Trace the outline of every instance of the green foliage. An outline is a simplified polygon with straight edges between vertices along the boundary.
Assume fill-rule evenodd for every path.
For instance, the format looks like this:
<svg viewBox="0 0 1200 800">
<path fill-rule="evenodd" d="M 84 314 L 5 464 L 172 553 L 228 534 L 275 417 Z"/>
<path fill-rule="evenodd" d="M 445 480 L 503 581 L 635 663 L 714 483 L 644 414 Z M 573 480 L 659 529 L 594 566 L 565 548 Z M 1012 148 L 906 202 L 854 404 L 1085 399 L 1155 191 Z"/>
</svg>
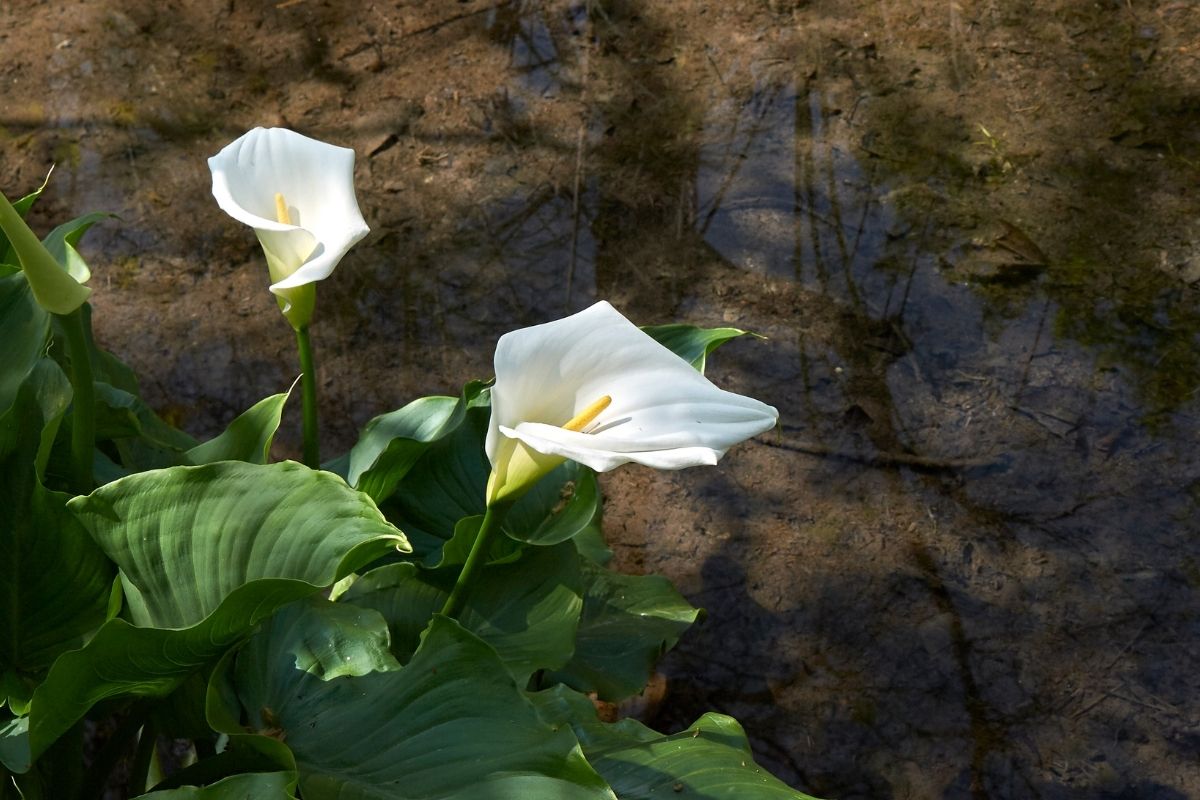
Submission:
<svg viewBox="0 0 1200 800">
<path fill-rule="evenodd" d="M 10 707 L 21 708 L 28 703 L 33 686 L 58 655 L 83 644 L 84 638 L 104 621 L 115 570 L 67 507 L 68 495 L 46 490 L 38 476 L 38 464 L 45 464 L 45 455 L 70 400 L 70 385 L 55 363 L 45 358 L 33 367 L 9 410 L 0 419 L 0 565 L 0 597 L 7 599 L 0 608 L 0 670 L 5 698 Z"/>
<path fill-rule="evenodd" d="M 36 303 L 25 277 L 21 272 L 0 278 L 0 340 L 4 345 L 0 350 L 0 414 L 11 406 L 19 388 L 37 361 L 45 355 L 50 327 L 50 315 Z"/>
<path fill-rule="evenodd" d="M 539 712 L 550 724 L 571 726 L 589 761 L 606 780 L 621 800 L 657 800 L 676 797 L 688 800 L 813 800 L 808 796 L 791 789 L 755 764 L 749 744 L 740 725 L 731 717 L 713 713 L 706 714 L 684 732 L 663 736 L 631 718 L 611 724 L 599 722 L 593 704 L 586 698 L 562 686 L 533 696 Z"/>
<path fill-rule="evenodd" d="M 348 488 L 339 478 L 288 462 L 267 466 L 222 462 L 212 465 L 152 471 L 119 480 L 69 504 L 119 569 L 131 624 L 119 618 L 106 623 L 85 647 L 59 658 L 32 699 L 30 736 L 35 756 L 101 699 L 126 695 L 165 697 L 193 672 L 211 663 L 281 606 L 311 594 L 387 552 L 407 548 L 403 535 L 384 520 L 369 498 Z"/>
<path fill-rule="evenodd" d="M 43 244 L 59 264 L 79 283 L 84 283 L 91 277 L 90 269 L 76 248 L 81 237 L 96 223 L 115 216 L 105 213 L 91 213 L 54 228 L 43 240 Z"/>
<path fill-rule="evenodd" d="M 487 399 L 484 382 L 474 381 L 467 384 L 459 398 L 437 396 L 421 398 L 396 411 L 375 418 L 367 423 L 359 440 L 349 454 L 347 482 L 378 502 L 391 494 L 397 484 L 431 445 L 458 429 L 462 424 L 469 408 L 486 405 Z"/>
<path fill-rule="evenodd" d="M 666 579 L 658 576 L 633 576 L 616 573 L 586 561 L 582 565 L 585 593 L 574 656 L 564 668 L 553 677 L 578 689 L 596 692 L 602 699 L 616 701 L 639 693 L 646 684 L 659 657 L 673 646 L 681 635 L 697 618 L 701 612 L 689 604 Z"/>
<path fill-rule="evenodd" d="M 148 800 L 290 800 L 294 798 L 295 782 L 294 776 L 281 772 L 249 773 L 232 775 L 205 787 L 189 786 L 161 791 L 139 796 Z"/>
<path fill-rule="evenodd" d="M 274 625 L 248 642 L 224 677 L 235 689 L 209 696 L 226 702 L 235 695 L 239 708 L 222 708 L 222 717 L 246 719 L 243 730 L 267 733 L 283 740 L 295 755 L 304 800 L 382 800 L 386 798 L 438 798 L 442 800 L 476 800 L 481 797 L 529 800 L 616 800 L 610 790 L 585 761 L 569 728 L 546 725 L 513 681 L 492 648 L 450 619 L 435 616 L 417 652 L 402 670 L 324 681 L 295 667 L 291 649 Z"/>
<path fill-rule="evenodd" d="M 464 519 L 482 514 L 485 510 L 484 495 L 490 469 L 483 447 L 491 408 L 480 404 L 466 410 L 460 425 L 430 445 L 411 471 L 398 482 L 392 495 L 380 504 L 386 515 L 409 535 L 416 553 L 428 567 L 461 562 L 474 537 L 473 531 L 464 536 L 459 526 Z M 601 500 L 593 471 L 569 461 L 556 468 L 514 504 L 503 521 L 503 529 L 511 540 L 545 546 L 580 537 L 582 546 L 601 559 L 605 550 L 599 531 Z M 496 544 L 502 553 L 513 551 L 511 545 Z"/>
<path fill-rule="evenodd" d="M 290 391 L 270 396 L 260 401 L 237 417 L 221 435 L 207 442 L 192 447 L 186 451 L 186 459 L 193 465 L 209 464 L 225 460 L 243 461 L 254 464 L 266 464 L 269 458 L 270 449 L 281 420 L 283 409 L 290 395 Z"/>
<path fill-rule="evenodd" d="M 664 346 L 689 363 L 698 371 L 704 373 L 708 355 L 730 340 L 747 335 L 763 338 L 756 334 L 736 328 L 719 328 L 707 329 L 681 324 L 669 324 L 654 326 L 644 326 L 642 330 Z"/>
<path fill-rule="evenodd" d="M 515 562 L 485 565 L 474 586 L 458 619 L 463 626 L 492 646 L 520 686 L 525 685 L 534 671 L 562 667 L 572 655 L 583 602 L 579 558 L 574 547 L 567 543 L 551 547 L 526 549 Z M 411 563 L 387 565 L 361 576 L 341 599 L 382 613 L 391 632 L 392 651 L 402 661 L 408 661 L 420 643 L 420 638 L 433 614 L 443 607 L 458 574 L 457 568 L 422 569 Z"/>
<path fill-rule="evenodd" d="M 325 680 L 346 676 L 362 676 L 372 672 L 399 669 L 400 665 L 389 651 L 389 624 L 377 611 L 345 603 L 334 603 L 319 597 L 310 597 L 280 609 L 266 626 L 267 635 L 293 657 L 293 668 Z"/>
<path fill-rule="evenodd" d="M 403 534 L 385 521 L 371 501 L 328 473 L 310 470 L 292 462 L 261 466 L 232 461 L 209 465 L 152 471 L 121 479 L 69 504 L 120 570 L 131 619 L 136 625 L 163 628 L 183 628 L 201 622 L 235 591 L 259 579 L 288 579 L 323 588 L 385 552 L 408 549 Z"/>
</svg>

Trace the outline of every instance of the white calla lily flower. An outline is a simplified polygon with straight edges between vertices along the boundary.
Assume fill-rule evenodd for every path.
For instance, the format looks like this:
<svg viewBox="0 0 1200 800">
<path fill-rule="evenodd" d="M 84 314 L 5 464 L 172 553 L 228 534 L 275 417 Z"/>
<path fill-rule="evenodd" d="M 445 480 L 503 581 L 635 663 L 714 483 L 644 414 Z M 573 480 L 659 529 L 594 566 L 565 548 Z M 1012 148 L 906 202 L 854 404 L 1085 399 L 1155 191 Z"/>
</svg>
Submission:
<svg viewBox="0 0 1200 800">
<path fill-rule="evenodd" d="M 666 470 L 716 463 L 731 446 L 776 426 L 777 409 L 756 400 L 719 389 L 695 369 L 630 322 L 605 301 L 587 309 L 564 319 L 508 333 L 499 339 L 495 356 L 496 383 L 491 391 L 492 414 L 485 447 L 493 469 L 487 496 L 489 505 L 516 497 L 565 459 L 572 459 L 600 472 L 631 462 Z"/>
<path fill-rule="evenodd" d="M 265 253 L 272 282 L 270 289 L 277 297 L 284 314 L 296 330 L 310 323 L 315 298 L 313 283 L 329 276 L 349 249 L 369 232 L 358 206 L 353 185 L 354 150 L 324 143 L 283 128 L 255 128 L 230 144 L 208 160 L 213 179 L 212 192 L 223 211 L 254 229 Z"/>
</svg>

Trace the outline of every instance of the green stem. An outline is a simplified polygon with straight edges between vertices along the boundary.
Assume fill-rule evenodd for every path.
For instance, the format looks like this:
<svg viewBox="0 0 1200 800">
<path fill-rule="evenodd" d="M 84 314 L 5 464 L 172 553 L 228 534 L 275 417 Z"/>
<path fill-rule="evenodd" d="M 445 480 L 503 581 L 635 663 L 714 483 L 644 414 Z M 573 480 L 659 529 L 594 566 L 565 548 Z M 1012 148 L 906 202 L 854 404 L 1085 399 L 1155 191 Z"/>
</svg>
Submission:
<svg viewBox="0 0 1200 800">
<path fill-rule="evenodd" d="M 149 775 L 158 738 L 158 728 L 151 719 L 147 719 L 142 729 L 134 759 L 130 771 L 130 786 L 135 794 L 142 794 L 146 792 Z"/>
<path fill-rule="evenodd" d="M 302 372 L 303 440 L 303 459 L 305 464 L 312 469 L 319 469 L 320 465 L 318 435 L 318 423 L 316 385 L 316 376 L 308 325 L 296 329 L 297 344 Z"/>
<path fill-rule="evenodd" d="M 472 582 L 476 574 L 485 562 L 491 539 L 498 528 L 510 504 L 497 504 L 488 507 L 475 540 L 454 587 L 441 612 L 445 616 L 457 618 L 463 607 Z"/>
<path fill-rule="evenodd" d="M 72 438 L 71 445 L 74 489 L 80 494 L 89 494 L 94 487 L 93 476 L 93 456 L 95 437 L 95 408 L 93 377 L 84 324 L 83 311 L 81 307 L 65 315 L 58 315 L 66 336 L 68 356 L 71 364 L 71 381 L 73 392 Z"/>
</svg>

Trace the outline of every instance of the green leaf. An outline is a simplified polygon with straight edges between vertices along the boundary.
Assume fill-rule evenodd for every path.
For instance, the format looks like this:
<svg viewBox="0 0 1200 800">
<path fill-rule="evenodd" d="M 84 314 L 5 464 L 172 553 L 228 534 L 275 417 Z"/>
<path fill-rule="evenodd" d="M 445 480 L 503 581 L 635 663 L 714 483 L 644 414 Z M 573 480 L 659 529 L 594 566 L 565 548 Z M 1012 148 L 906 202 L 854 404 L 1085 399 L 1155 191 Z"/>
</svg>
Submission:
<svg viewBox="0 0 1200 800">
<path fill-rule="evenodd" d="M 4 413 L 11 405 L 21 385 L 34 366 L 46 353 L 50 328 L 50 315 L 35 300 L 24 275 L 20 273 L 0 278 L 0 341 L 3 345 L 0 349 L 0 414 Z"/>
<path fill-rule="evenodd" d="M 164 696 L 176 688 L 190 673 L 212 662 L 279 607 L 324 588 L 389 551 L 407 548 L 404 536 L 384 520 L 370 499 L 346 486 L 338 477 L 288 462 L 265 466 L 223 461 L 212 465 L 158 470 L 122 478 L 68 504 L 119 568 L 131 620 L 138 628 L 120 619 L 109 620 L 83 649 L 61 655 L 32 699 L 30 733 L 35 756 L 100 699 L 121 695 Z"/>
<path fill-rule="evenodd" d="M 205 464 L 226 460 L 242 461 L 255 464 L 265 464 L 269 459 L 269 452 L 276 432 L 280 423 L 283 408 L 290 394 L 291 388 L 287 392 L 270 396 L 260 401 L 237 417 L 221 435 L 209 441 L 187 450 L 187 458 L 191 464 Z"/>
<path fill-rule="evenodd" d="M 332 602 L 320 597 L 310 597 L 287 606 L 276 614 L 272 624 L 281 631 L 280 640 L 294 657 L 293 668 L 326 680 L 347 676 L 361 676 L 373 672 L 399 669 L 400 665 L 389 650 L 389 625 L 378 611 L 368 607 Z"/>
<path fill-rule="evenodd" d="M 96 212 L 84 215 L 54 228 L 43 240 L 43 244 L 59 264 L 79 283 L 86 283 L 91 274 L 86 263 L 78 252 L 76 247 L 83 234 L 96 223 L 116 216 L 109 213 Z"/>
<path fill-rule="evenodd" d="M 181 628 L 201 622 L 234 590 L 258 578 L 286 578 L 324 587 L 390 549 L 408 549 L 404 535 L 386 522 L 370 499 L 346 486 L 338 477 L 290 462 L 261 466 L 230 461 L 210 465 L 169 468 L 126 477 L 71 502 L 70 508 L 86 524 L 101 547 L 118 564 L 134 624 Z"/>
<path fill-rule="evenodd" d="M 505 518 L 503 527 L 507 534 L 518 541 L 544 546 L 556 544 L 585 534 L 599 532 L 602 507 L 602 501 L 594 471 L 575 462 L 566 461 L 530 489 L 513 507 Z"/>
<path fill-rule="evenodd" d="M 0 565 L 0 597 L 6 598 L 0 609 L 0 674 L 9 705 L 23 705 L 30 698 L 26 687 L 63 652 L 83 645 L 84 637 L 104 622 L 115 569 L 66 507 L 69 496 L 44 489 L 37 473 L 71 397 L 69 382 L 52 360 L 43 359 L 34 366 L 10 409 L 0 417 Z"/>
<path fill-rule="evenodd" d="M 509 564 L 488 564 L 478 573 L 459 618 L 460 624 L 492 646 L 519 684 L 524 687 L 533 671 L 562 667 L 571 657 L 582 604 L 578 554 L 570 543 L 550 547 L 525 549 L 519 561 Z M 434 613 L 440 611 L 453 588 L 459 569 L 426 570 L 408 562 L 376 568 L 359 577 L 341 599 L 354 605 L 377 610 L 386 620 L 392 636 L 392 652 L 402 661 L 407 661 L 419 645 L 420 637 Z"/>
<path fill-rule="evenodd" d="M 459 545 L 468 547 L 474 539 L 473 530 L 465 537 L 459 523 L 485 511 L 485 490 L 491 467 L 483 449 L 491 408 L 478 404 L 467 409 L 462 425 L 430 444 L 416 464 L 397 485 L 393 494 L 380 505 L 389 518 L 407 532 L 414 546 L 414 553 L 429 567 L 461 562 L 466 553 Z M 593 551 L 603 548 L 602 540 L 597 548 L 601 501 L 593 472 L 582 466 L 568 461 L 546 476 L 510 509 L 501 527 L 514 540 L 537 545 L 552 545 L 577 536 L 586 536 Z M 443 553 L 444 546 L 454 552 Z"/>
<path fill-rule="evenodd" d="M 188 786 L 140 795 L 136 800 L 290 800 L 294 798 L 295 782 L 294 774 L 283 772 L 251 773 L 231 776 L 205 787 Z"/>
<path fill-rule="evenodd" d="M 237 656 L 232 678 L 251 730 L 269 731 L 283 737 L 294 754 L 300 773 L 300 789 L 305 800 L 429 800 L 616 800 L 584 759 L 569 728 L 546 726 L 512 680 L 492 648 L 451 620 L 437 615 L 431 623 L 419 650 L 402 670 L 324 681 L 294 668 L 285 630 L 274 622 L 246 644 Z M 229 709 L 226 719 L 242 716 Z"/>
<path fill-rule="evenodd" d="M 456 566 L 465 563 L 476 539 L 483 520 L 482 516 L 477 515 L 463 518 L 455 527 L 454 534 L 441 549 L 430 554 L 421 562 L 423 566 L 432 569 Z M 509 537 L 491 537 L 485 559 L 485 563 L 510 563 L 520 558 L 523 549 L 521 545 Z"/>
<path fill-rule="evenodd" d="M 465 386 L 459 398 L 436 396 L 420 398 L 400 409 L 375 418 L 368 422 L 349 455 L 347 482 L 378 501 L 389 496 L 399 482 L 431 444 L 457 429 L 463 423 L 468 408 L 487 402 L 486 383 L 473 381 Z"/>
<path fill-rule="evenodd" d="M 98 439 L 140 438 L 148 443 L 164 450 L 182 453 L 197 446 L 195 439 L 165 422 L 135 394 L 98 381 L 95 385 L 96 399 L 96 434 Z"/>
<path fill-rule="evenodd" d="M 646 684 L 659 657 L 676 644 L 679 637 L 697 618 L 701 612 L 689 604 L 666 578 L 659 576 L 635 576 L 618 574 L 586 561 L 582 563 L 585 587 L 584 604 L 573 658 L 564 669 L 550 676 L 582 691 L 595 691 L 604 700 L 617 701 L 640 692 Z"/>
<path fill-rule="evenodd" d="M 662 735 L 631 718 L 610 724 L 600 722 L 590 700 L 562 686 L 532 696 L 542 717 L 553 725 L 571 725 L 589 761 L 610 785 L 620 800 L 662 800 L 667 797 L 691 800 L 811 800 L 815 798 L 790 788 L 754 763 L 750 746 L 740 725 L 731 717 L 713 713 L 706 714 L 686 730 L 676 734 Z"/>
<path fill-rule="evenodd" d="M 85 303 L 92 290 L 76 281 L 55 259 L 35 235 L 11 203 L 0 192 L 0 226 L 23 271 L 37 301 L 44 309 L 57 314 L 69 314 Z"/>
<path fill-rule="evenodd" d="M 48 172 L 41 186 L 32 192 L 12 203 L 13 208 L 21 218 L 25 218 L 35 201 L 39 198 L 46 188 L 53 170 L 53 165 Z M 17 258 L 6 235 L 0 230 L 0 264 L 17 264 Z"/>
<path fill-rule="evenodd" d="M 85 335 L 95 381 L 106 383 L 129 394 L 140 396 L 140 391 L 136 377 L 132 369 L 115 356 L 95 345 L 91 322 L 92 310 L 90 305 L 84 304 L 83 309 Z"/>
<path fill-rule="evenodd" d="M 485 512 L 484 492 L 490 468 L 482 444 L 490 410 L 486 408 L 469 409 L 463 424 L 445 436 L 431 443 L 417 463 L 398 484 L 394 492 L 381 506 L 388 518 L 406 531 L 414 548 L 414 554 L 433 566 L 440 563 L 442 545 L 451 539 L 460 520 Z"/>
<path fill-rule="evenodd" d="M 724 327 L 707 329 L 683 324 L 668 324 L 656 326 L 644 326 L 642 330 L 668 349 L 692 365 L 698 371 L 704 374 L 707 356 L 723 344 L 735 338 L 748 335 L 761 339 L 766 337 L 740 329 Z"/>
<path fill-rule="evenodd" d="M 28 717 L 21 717 L 0 722 L 0 762 L 9 770 L 16 773 L 26 773 L 32 765 L 28 731 L 29 721 Z"/>
</svg>

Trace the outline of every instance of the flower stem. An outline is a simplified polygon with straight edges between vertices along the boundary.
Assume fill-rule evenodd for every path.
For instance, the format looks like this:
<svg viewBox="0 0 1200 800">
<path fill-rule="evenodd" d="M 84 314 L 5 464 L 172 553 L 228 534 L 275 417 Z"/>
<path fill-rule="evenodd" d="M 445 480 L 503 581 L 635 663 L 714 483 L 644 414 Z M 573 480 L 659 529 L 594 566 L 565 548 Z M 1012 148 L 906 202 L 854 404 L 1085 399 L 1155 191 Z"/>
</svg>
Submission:
<svg viewBox="0 0 1200 800">
<path fill-rule="evenodd" d="M 463 607 L 472 582 L 476 574 L 485 562 L 491 539 L 495 531 L 499 529 L 501 522 L 507 511 L 509 503 L 488 506 L 474 542 L 454 587 L 442 610 L 443 615 L 456 619 Z"/>
<path fill-rule="evenodd" d="M 95 436 L 95 407 L 93 378 L 84 323 L 82 307 L 64 315 L 58 315 L 66 336 L 67 351 L 71 366 L 70 376 L 73 392 L 72 434 L 71 451 L 74 490 L 80 494 L 89 494 L 94 487 L 93 474 L 93 456 Z"/>
<path fill-rule="evenodd" d="M 320 464 L 318 436 L 318 422 L 316 388 L 316 376 L 308 325 L 295 329 L 302 373 L 303 446 L 303 459 L 305 464 L 312 469 L 319 469 Z"/>
</svg>

